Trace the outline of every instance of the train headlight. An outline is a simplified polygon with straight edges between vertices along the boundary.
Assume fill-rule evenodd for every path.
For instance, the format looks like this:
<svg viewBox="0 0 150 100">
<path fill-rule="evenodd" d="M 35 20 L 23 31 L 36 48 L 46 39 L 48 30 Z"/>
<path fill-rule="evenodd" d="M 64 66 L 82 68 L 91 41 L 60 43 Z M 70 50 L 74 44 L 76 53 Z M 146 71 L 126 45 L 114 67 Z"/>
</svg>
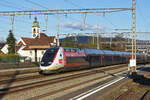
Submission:
<svg viewBox="0 0 150 100">
<path fill-rule="evenodd" d="M 52 64 L 52 62 L 48 62 L 48 64 Z"/>
<path fill-rule="evenodd" d="M 41 62 L 41 64 L 44 64 L 44 62 Z"/>
</svg>

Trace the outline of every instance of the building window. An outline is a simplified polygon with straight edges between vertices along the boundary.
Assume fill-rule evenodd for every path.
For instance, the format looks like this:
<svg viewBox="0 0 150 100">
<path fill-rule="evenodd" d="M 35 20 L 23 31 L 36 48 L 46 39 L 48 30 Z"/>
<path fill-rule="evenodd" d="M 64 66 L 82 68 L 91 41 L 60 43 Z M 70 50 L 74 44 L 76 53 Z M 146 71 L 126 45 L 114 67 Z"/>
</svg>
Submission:
<svg viewBox="0 0 150 100">
<path fill-rule="evenodd" d="M 44 51 L 41 52 L 43 56 L 44 52 Z"/>
<path fill-rule="evenodd" d="M 36 33 L 36 29 L 34 27 L 33 32 L 34 33 Z"/>
<path fill-rule="evenodd" d="M 40 29 L 37 29 L 37 33 L 40 33 L 39 30 Z"/>
<path fill-rule="evenodd" d="M 32 51 L 30 51 L 30 55 L 32 55 Z"/>
</svg>

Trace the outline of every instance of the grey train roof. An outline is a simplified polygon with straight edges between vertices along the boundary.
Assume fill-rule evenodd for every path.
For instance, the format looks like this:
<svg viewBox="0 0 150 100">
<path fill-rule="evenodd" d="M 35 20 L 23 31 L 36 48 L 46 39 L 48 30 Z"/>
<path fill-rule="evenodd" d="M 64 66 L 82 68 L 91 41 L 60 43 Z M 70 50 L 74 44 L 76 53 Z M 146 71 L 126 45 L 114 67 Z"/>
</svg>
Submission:
<svg viewBox="0 0 150 100">
<path fill-rule="evenodd" d="M 121 55 L 132 55 L 132 53 L 130 52 L 125 52 L 117 51 L 105 50 L 101 50 L 95 49 L 85 48 L 84 50 L 86 54 L 108 54 L 112 55 L 116 54 Z M 140 54 L 138 53 L 138 55 L 142 55 Z"/>
<path fill-rule="evenodd" d="M 132 55 L 132 52 L 123 52 L 119 51 L 105 50 L 96 49 L 88 48 L 81 49 L 77 48 L 65 47 L 62 48 L 67 49 L 74 49 L 78 51 L 76 52 L 84 52 L 88 55 L 89 54 L 104 54 L 115 55 L 113 54 L 122 55 Z M 144 55 L 142 56 L 146 55 L 149 55 L 150 56 L 149 54 L 143 53 L 136 53 L 136 55 Z M 54 48 L 60 48 L 58 47 L 51 47 Z"/>
</svg>

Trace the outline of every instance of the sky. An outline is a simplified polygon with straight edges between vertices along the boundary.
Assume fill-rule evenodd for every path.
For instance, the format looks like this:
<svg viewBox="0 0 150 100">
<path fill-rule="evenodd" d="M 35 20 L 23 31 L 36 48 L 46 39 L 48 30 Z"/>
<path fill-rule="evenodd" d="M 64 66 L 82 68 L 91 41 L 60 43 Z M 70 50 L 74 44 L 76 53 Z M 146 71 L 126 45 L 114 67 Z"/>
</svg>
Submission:
<svg viewBox="0 0 150 100">
<path fill-rule="evenodd" d="M 107 13 L 103 14 L 101 13 L 93 14 L 87 14 L 86 16 L 85 23 L 85 29 L 84 31 L 82 30 L 83 26 L 82 24 L 84 19 L 83 18 L 83 14 L 63 14 L 59 15 L 59 19 L 60 25 L 59 29 L 61 34 L 74 33 L 89 33 L 102 32 L 106 34 L 116 31 L 117 30 L 114 29 L 130 29 L 132 26 L 132 12 L 130 11 L 124 11 L 122 12 Z M 100 8 L 131 8 L 132 6 L 132 0 L 0 0 L 0 11 L 7 11 L 38 10 L 46 10 L 65 9 L 69 9 Z M 39 21 L 41 32 L 46 29 L 46 25 L 45 16 L 43 15 L 16 15 L 14 18 L 14 36 L 15 36 L 17 40 L 21 37 L 32 37 L 32 24 L 34 20 L 34 17 L 37 17 L 38 22 Z M 150 15 L 149 10 L 150 8 L 149 3 L 150 5 L 150 0 L 136 0 L 136 31 L 139 32 L 150 32 Z M 0 16 L 0 40 L 5 40 L 7 37 L 11 28 L 11 16 Z M 50 36 L 56 36 L 57 34 L 57 25 L 58 21 L 56 15 L 48 15 L 48 31 L 44 33 Z M 137 34 L 137 39 L 146 40 L 150 40 L 150 34 L 139 33 L 141 34 Z M 125 38 L 127 36 L 132 36 L 130 35 L 124 34 Z M 123 31 L 117 31 L 118 32 L 125 32 Z"/>
</svg>

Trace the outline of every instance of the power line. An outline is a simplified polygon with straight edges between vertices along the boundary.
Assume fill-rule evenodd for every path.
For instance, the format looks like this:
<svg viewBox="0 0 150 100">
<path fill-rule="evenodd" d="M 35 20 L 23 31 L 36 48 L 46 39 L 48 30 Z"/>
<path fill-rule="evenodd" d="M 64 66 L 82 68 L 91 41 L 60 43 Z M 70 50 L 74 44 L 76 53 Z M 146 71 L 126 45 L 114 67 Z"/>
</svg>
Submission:
<svg viewBox="0 0 150 100">
<path fill-rule="evenodd" d="M 3 3 L 1 3 L 0 2 L 1 6 L 13 8 L 21 10 L 19 9 L 26 8 L 24 7 L 20 7 L 16 6 L 10 2 L 6 0 L 2 0 Z M 16 20 L 15 18 L 15 21 L 21 22 L 25 22 L 27 21 L 21 20 Z M 4 3 L 6 4 L 3 4 Z"/>
<path fill-rule="evenodd" d="M 49 8 L 46 7 L 36 2 L 34 2 L 30 0 L 24 0 L 27 2 L 40 7 L 48 10 Z M 45 30 L 43 30 L 47 32 L 48 30 L 48 14 L 44 14 L 45 16 L 44 15 L 45 21 L 46 26 L 45 24 Z"/>
<path fill-rule="evenodd" d="M 113 27 L 117 27 L 117 25 L 113 23 L 105 16 L 103 18 L 107 20 L 107 22 L 109 22 Z"/>
<path fill-rule="evenodd" d="M 73 1 L 68 0 L 64 0 L 65 2 L 70 4 L 74 6 L 75 7 L 83 8 L 81 6 L 77 5 L 78 4 L 71 2 Z M 80 22 L 81 22 L 81 20 L 71 17 L 69 18 Z"/>
<path fill-rule="evenodd" d="M 30 0 L 24 0 L 27 2 L 40 7 L 46 9 L 50 9 L 38 3 L 34 2 Z"/>
<path fill-rule="evenodd" d="M 82 8 L 84 7 L 82 7 L 77 4 L 72 2 L 73 1 L 67 0 L 63 0 L 66 2 L 74 6 L 75 7 Z"/>
<path fill-rule="evenodd" d="M 19 10 L 23 8 L 21 7 L 15 6 L 13 5 L 9 2 L 5 0 L 2 0 L 3 3 L 0 3 L 2 5 L 0 6 L 12 8 L 19 9 Z"/>
<path fill-rule="evenodd" d="M 74 3 L 69 0 L 65 0 L 63 1 L 67 2 L 76 7 L 82 8 L 84 8 Z M 104 17 L 107 21 L 108 22 L 114 27 L 118 26 L 114 24 L 107 18 L 106 19 L 105 13 L 103 13 L 104 15 L 103 19 Z"/>
<path fill-rule="evenodd" d="M 24 9 L 28 8 L 20 5 L 18 5 L 22 7 L 18 7 L 17 5 L 15 6 L 16 3 L 12 2 L 14 3 L 7 1 L 9 0 L 3 0 L 3 3 L 4 1 L 7 5 L 8 4 L 12 6 L 13 4 L 16 9 L 16 6 L 18 10 L 19 8 L 19 10 L 23 8 Z"/>
<path fill-rule="evenodd" d="M 18 19 L 15 18 L 15 21 L 23 23 L 31 23 L 29 22 L 24 20 Z M 5 19 L 7 20 L 1 20 L 4 21 L 9 20 L 11 18 L 1 17 L 0 18 Z M 16 15 L 15 17 L 17 17 Z"/>
</svg>

